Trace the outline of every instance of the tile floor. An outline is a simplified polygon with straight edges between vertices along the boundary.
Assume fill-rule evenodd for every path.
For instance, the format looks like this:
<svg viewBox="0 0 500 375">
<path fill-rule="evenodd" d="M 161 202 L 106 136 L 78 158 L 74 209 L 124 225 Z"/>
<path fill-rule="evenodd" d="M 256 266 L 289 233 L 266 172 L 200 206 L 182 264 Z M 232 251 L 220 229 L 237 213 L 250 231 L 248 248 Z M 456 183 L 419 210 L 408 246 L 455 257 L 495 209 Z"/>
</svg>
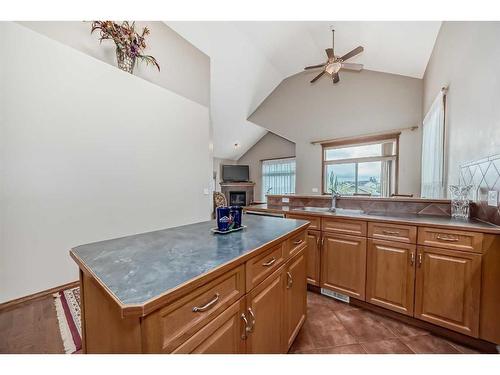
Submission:
<svg viewBox="0 0 500 375">
<path fill-rule="evenodd" d="M 371 312 L 363 309 L 357 308 L 313 292 L 308 292 L 308 316 L 306 321 L 289 352 L 295 354 L 380 354 L 384 353 L 393 354 L 403 354 L 424 353 L 428 354 L 479 353 L 474 350 L 433 335 L 429 332 Z"/>
</svg>

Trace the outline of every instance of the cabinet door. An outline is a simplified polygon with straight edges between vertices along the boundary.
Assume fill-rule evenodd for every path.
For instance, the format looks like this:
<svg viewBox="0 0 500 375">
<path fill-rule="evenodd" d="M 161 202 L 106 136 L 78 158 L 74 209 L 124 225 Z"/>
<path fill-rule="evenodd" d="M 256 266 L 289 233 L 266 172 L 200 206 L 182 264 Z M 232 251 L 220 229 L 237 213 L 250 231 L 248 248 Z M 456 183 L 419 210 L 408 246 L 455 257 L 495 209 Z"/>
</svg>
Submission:
<svg viewBox="0 0 500 375">
<path fill-rule="evenodd" d="M 303 247 L 303 249 L 292 259 L 288 263 L 285 269 L 286 273 L 285 306 L 285 324 L 286 342 L 285 353 L 289 349 L 302 326 L 306 318 L 307 294 L 306 261 L 306 255 L 307 247 Z"/>
<path fill-rule="evenodd" d="M 247 353 L 259 354 L 274 354 L 283 352 L 284 344 L 284 291 L 285 289 L 283 268 L 280 268 L 267 278 L 247 295 L 247 310 L 245 313 L 249 322 L 249 328 L 246 343 Z"/>
<path fill-rule="evenodd" d="M 474 337 L 478 337 L 481 270 L 481 255 L 477 254 L 429 247 L 418 247 L 416 282 L 415 317 Z"/>
<path fill-rule="evenodd" d="M 307 283 L 318 286 L 320 285 L 320 251 L 321 231 L 308 231 L 307 236 Z"/>
<path fill-rule="evenodd" d="M 182 354 L 192 353 L 199 354 L 241 354 L 245 353 L 245 330 L 246 326 L 242 317 L 245 307 L 245 298 L 241 298 L 240 300 L 232 305 L 224 311 L 217 317 L 176 349 L 172 352 Z"/>
<path fill-rule="evenodd" d="M 366 264 L 366 238 L 344 235 L 323 233 L 321 262 L 322 266 L 321 281 L 321 287 L 329 289 L 361 300 L 365 300 Z"/>
<path fill-rule="evenodd" d="M 414 289 L 416 246 L 397 242 L 369 239 L 367 250 L 367 271 L 366 294 L 366 301 L 379 306 L 401 313 L 408 315 L 413 316 L 414 298 Z"/>
</svg>

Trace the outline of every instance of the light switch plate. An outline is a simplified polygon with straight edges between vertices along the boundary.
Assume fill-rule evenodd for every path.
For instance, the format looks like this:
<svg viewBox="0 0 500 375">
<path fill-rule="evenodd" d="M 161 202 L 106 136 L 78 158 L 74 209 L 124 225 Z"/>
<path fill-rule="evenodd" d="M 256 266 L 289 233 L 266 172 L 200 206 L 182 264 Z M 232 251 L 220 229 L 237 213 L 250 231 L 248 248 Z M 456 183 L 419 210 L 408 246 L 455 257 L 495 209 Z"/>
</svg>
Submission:
<svg viewBox="0 0 500 375">
<path fill-rule="evenodd" d="M 497 206 L 498 202 L 498 191 L 492 190 L 488 192 L 488 205 L 491 206 Z"/>
<path fill-rule="evenodd" d="M 319 192 L 319 189 L 315 187 L 316 188 L 312 188 L 312 192 L 315 193 Z"/>
<path fill-rule="evenodd" d="M 283 197 L 282 199 L 282 203 L 289 203 L 289 198 Z"/>
<path fill-rule="evenodd" d="M 208 188 L 204 188 L 203 191 L 204 195 L 209 195 L 209 189 Z"/>
</svg>

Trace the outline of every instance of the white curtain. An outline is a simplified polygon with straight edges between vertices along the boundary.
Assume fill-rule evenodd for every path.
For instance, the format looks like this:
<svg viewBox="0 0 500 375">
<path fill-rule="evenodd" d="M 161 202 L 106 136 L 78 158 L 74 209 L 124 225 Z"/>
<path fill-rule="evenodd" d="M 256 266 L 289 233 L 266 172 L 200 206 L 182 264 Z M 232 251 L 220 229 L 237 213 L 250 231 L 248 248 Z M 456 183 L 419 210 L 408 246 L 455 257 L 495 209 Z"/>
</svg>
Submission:
<svg viewBox="0 0 500 375">
<path fill-rule="evenodd" d="M 421 183 L 421 197 L 426 198 L 444 198 L 445 194 L 444 167 L 444 135 L 445 109 L 444 92 L 440 91 L 430 108 L 423 121 L 422 154 Z"/>
</svg>

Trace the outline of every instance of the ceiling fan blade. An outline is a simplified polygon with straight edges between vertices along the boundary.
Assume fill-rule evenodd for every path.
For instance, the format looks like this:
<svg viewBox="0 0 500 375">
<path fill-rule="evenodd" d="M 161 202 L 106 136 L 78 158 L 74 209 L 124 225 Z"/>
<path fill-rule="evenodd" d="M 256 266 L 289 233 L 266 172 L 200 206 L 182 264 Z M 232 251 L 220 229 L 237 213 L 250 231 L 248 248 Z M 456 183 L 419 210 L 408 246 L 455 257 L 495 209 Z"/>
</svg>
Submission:
<svg viewBox="0 0 500 375">
<path fill-rule="evenodd" d="M 339 74 L 337 73 L 335 73 L 332 75 L 333 81 L 334 84 L 339 82 L 340 81 Z"/>
<path fill-rule="evenodd" d="M 346 61 L 346 60 L 351 58 L 362 52 L 363 52 L 364 48 L 361 46 L 359 46 L 357 47 L 348 53 L 341 57 L 341 60 Z"/>
<path fill-rule="evenodd" d="M 327 55 L 329 60 L 331 59 L 335 59 L 334 58 L 333 48 L 329 48 L 325 50 L 325 51 Z"/>
<path fill-rule="evenodd" d="M 305 70 L 319 68 L 324 66 L 327 65 L 323 63 L 323 64 L 314 65 L 312 66 L 308 66 L 304 68 Z"/>
<path fill-rule="evenodd" d="M 312 83 L 313 83 L 317 80 L 324 74 L 325 74 L 325 71 L 323 71 L 315 77 L 309 82 Z"/>
<path fill-rule="evenodd" d="M 342 63 L 341 66 L 342 69 L 358 71 L 361 71 L 363 68 L 363 64 L 349 63 Z"/>
</svg>

